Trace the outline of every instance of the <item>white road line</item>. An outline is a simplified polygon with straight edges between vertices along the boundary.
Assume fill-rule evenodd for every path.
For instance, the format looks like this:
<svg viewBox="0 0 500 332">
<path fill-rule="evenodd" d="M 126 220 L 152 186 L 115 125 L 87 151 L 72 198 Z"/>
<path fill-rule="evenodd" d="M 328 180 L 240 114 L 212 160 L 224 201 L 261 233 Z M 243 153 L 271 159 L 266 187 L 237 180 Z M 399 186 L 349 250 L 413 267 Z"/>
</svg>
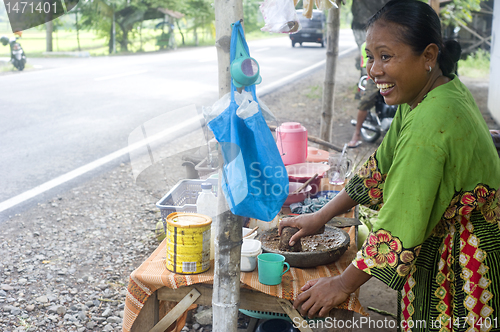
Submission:
<svg viewBox="0 0 500 332">
<path fill-rule="evenodd" d="M 176 126 L 164 130 L 152 136 L 114 152 L 110 154 L 92 162 L 44 183 L 16 196 L 0 203 L 0 213 L 16 205 L 26 201 L 36 196 L 78 177 L 110 162 L 118 158 L 159 139 L 167 135 L 171 135 L 177 131 L 180 131 L 187 127 L 200 122 L 204 118 L 200 115 L 189 120 L 183 122 Z"/>
<path fill-rule="evenodd" d="M 208 58 L 201 60 L 197 61 L 200 63 L 204 63 L 208 62 L 217 61 L 217 58 L 206 57 Z"/>
<path fill-rule="evenodd" d="M 165 135 L 174 133 L 177 130 L 182 130 L 186 127 L 200 121 L 203 118 L 200 116 L 186 121 L 172 128 L 169 128 L 159 133 L 148 138 L 114 152 L 108 155 L 44 183 L 14 197 L 0 203 L 0 212 L 4 211 L 58 186 L 78 177 L 110 162 L 132 151 L 142 147 L 165 136 Z M 258 95 L 262 95 L 276 88 L 280 85 L 292 80 L 302 75 L 308 71 L 313 70 L 325 64 L 326 59 L 318 63 L 301 70 L 278 81 L 260 90 Z M 339 53 L 339 57 L 358 48 L 356 46 Z M 136 72 L 131 74 L 136 74 L 142 72 Z M 115 76 L 114 78 L 123 76 Z M 101 78 L 102 80 L 109 78 Z"/>
<path fill-rule="evenodd" d="M 96 81 L 101 81 L 113 79 L 118 78 L 135 75 L 142 74 L 148 72 L 148 70 L 141 70 L 143 71 L 139 71 L 133 72 L 125 73 L 114 75 L 107 76 L 93 79 Z"/>
</svg>

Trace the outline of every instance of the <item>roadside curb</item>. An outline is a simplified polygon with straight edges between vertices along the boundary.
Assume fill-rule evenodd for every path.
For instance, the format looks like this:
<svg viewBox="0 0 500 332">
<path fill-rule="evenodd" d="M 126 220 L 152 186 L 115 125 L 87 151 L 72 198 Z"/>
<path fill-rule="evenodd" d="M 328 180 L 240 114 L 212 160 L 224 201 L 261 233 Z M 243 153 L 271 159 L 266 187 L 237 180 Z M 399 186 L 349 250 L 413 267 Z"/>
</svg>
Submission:
<svg viewBox="0 0 500 332">
<path fill-rule="evenodd" d="M 82 51 L 80 52 L 43 52 L 42 54 L 45 56 L 62 56 L 81 57 L 90 57 L 90 53 L 86 51 Z"/>
</svg>

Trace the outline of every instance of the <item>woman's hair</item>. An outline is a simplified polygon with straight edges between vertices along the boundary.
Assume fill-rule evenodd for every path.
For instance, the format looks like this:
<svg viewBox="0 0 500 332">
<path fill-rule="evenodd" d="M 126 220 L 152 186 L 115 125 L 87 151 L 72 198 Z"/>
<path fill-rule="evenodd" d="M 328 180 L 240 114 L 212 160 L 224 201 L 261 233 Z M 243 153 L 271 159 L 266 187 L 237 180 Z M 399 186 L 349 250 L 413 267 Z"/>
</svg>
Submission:
<svg viewBox="0 0 500 332">
<path fill-rule="evenodd" d="M 454 40 L 450 40 L 443 42 L 441 31 L 441 26 L 439 18 L 435 11 L 427 4 L 418 0 L 391 0 L 387 4 L 368 20 L 366 28 L 368 28 L 378 21 L 382 21 L 399 25 L 402 29 L 395 29 L 396 36 L 400 38 L 404 43 L 411 46 L 416 54 L 421 54 L 429 44 L 433 43 L 437 45 L 439 49 L 439 53 L 437 61 L 444 75 L 448 75 L 455 71 L 456 64 L 460 58 L 461 48 L 458 42 Z"/>
</svg>

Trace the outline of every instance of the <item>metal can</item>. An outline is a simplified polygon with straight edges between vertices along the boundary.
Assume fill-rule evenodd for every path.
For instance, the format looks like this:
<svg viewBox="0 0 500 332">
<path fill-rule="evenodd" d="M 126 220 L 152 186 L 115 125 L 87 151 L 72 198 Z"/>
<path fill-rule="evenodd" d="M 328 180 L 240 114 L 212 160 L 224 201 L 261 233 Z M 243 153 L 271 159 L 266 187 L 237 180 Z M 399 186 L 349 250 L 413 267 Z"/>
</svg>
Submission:
<svg viewBox="0 0 500 332">
<path fill-rule="evenodd" d="M 203 214 L 180 212 L 176 212 L 168 215 L 166 219 L 167 227 L 167 245 L 166 266 L 169 271 L 181 274 L 195 274 L 207 271 L 210 267 L 210 256 L 211 218 Z"/>
</svg>

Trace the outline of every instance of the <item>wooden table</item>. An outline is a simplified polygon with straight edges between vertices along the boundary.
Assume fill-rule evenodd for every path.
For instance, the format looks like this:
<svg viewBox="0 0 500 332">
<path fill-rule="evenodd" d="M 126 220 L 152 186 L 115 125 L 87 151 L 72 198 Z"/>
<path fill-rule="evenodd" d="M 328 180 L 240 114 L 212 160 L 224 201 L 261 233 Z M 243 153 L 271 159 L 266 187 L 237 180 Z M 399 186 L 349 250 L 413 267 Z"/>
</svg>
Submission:
<svg viewBox="0 0 500 332">
<path fill-rule="evenodd" d="M 144 332 L 149 331 L 160 321 L 160 317 L 171 309 L 172 311 L 177 310 L 179 315 L 183 313 L 192 303 L 201 305 L 212 306 L 212 294 L 213 288 L 210 282 L 198 283 L 191 285 L 182 285 L 181 281 L 179 285 L 175 284 L 175 287 L 160 287 L 156 289 L 149 295 L 147 291 L 144 294 L 147 299 L 136 317 L 126 306 L 125 311 L 124 324 L 124 331 L 128 331 L 125 327 L 126 323 L 135 318 L 129 331 L 135 332 Z M 279 298 L 251 288 L 245 284 L 241 284 L 240 293 L 240 303 L 239 308 L 249 310 L 270 312 L 284 314 L 288 314 L 279 302 Z M 351 247 L 339 261 L 346 267 L 349 263 L 356 251 L 357 225 L 360 225 L 358 218 L 356 209 L 340 217 L 332 219 L 328 224 L 338 227 L 343 227 L 356 226 L 350 231 L 351 239 Z M 352 320 L 353 314 L 353 310 L 333 309 L 330 314 L 330 317 L 340 320 Z M 160 301 L 167 301 L 167 309 L 160 308 Z M 136 298 L 132 298 L 129 284 L 127 300 L 137 300 Z M 331 329 L 327 331 L 351 331 L 352 329 L 342 328 L 344 329 Z M 149 276 L 148 279 L 160 279 L 160 271 L 157 275 Z M 144 288 L 144 284 L 139 282 L 135 284 L 136 292 L 138 287 Z M 175 304 L 180 302 L 183 305 L 173 308 Z M 157 264 L 153 270 L 155 271 L 160 269 Z M 157 252 L 155 251 L 143 265 Z M 197 298 L 188 299 L 196 294 Z M 132 281 L 133 274 L 141 268 L 132 273 L 131 279 Z M 253 326 L 247 331 L 253 331 Z M 356 294 L 355 299 L 359 305 Z M 360 312 L 364 313 L 362 307 Z M 165 329 L 160 329 L 157 331 L 162 331 Z M 298 289 L 303 286 L 299 285 Z"/>
<path fill-rule="evenodd" d="M 180 302 L 189 293 L 195 288 L 202 295 L 193 303 L 210 307 L 212 304 L 212 293 L 213 289 L 211 285 L 197 284 L 192 286 L 184 287 L 175 290 L 165 287 L 158 290 L 147 300 L 140 314 L 135 321 L 131 331 L 134 332 L 146 332 L 153 328 L 159 321 L 159 301 Z M 265 308 L 266 312 L 270 312 L 282 314 L 287 314 L 278 302 L 277 298 L 254 290 L 242 288 L 240 291 L 240 304 L 239 308 L 248 310 L 261 311 Z M 342 309 L 333 309 L 330 313 L 330 317 L 345 321 L 352 320 L 354 312 Z M 331 329 L 327 331 L 341 331 L 343 332 L 352 331 L 352 329 L 344 328 L 342 329 Z M 248 332 L 254 332 L 251 328 Z"/>
</svg>

